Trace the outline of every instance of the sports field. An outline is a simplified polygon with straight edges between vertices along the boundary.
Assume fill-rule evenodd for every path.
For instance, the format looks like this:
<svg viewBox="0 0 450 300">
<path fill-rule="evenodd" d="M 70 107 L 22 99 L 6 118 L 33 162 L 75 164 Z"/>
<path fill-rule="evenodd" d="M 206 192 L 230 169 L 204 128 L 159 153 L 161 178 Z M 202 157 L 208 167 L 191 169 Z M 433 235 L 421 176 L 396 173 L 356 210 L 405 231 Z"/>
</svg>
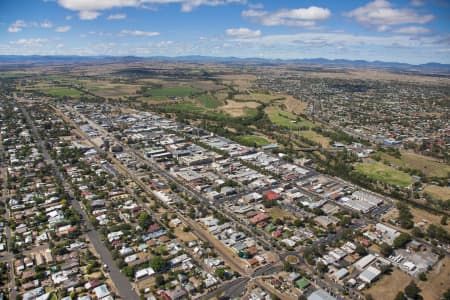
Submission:
<svg viewBox="0 0 450 300">
<path fill-rule="evenodd" d="M 264 146 L 270 144 L 270 142 L 266 139 L 262 137 L 254 135 L 246 135 L 239 137 L 239 142 L 251 146 L 258 146 L 256 147 Z"/>
<path fill-rule="evenodd" d="M 59 97 L 79 97 L 81 96 L 81 92 L 80 91 L 68 88 L 50 88 L 48 89 L 43 89 L 42 91 L 47 94 L 52 96 Z"/>
<path fill-rule="evenodd" d="M 266 108 L 266 112 L 271 122 L 279 126 L 292 129 L 296 129 L 304 127 L 312 128 L 316 126 L 312 123 L 289 112 L 284 111 L 273 107 Z"/>
<path fill-rule="evenodd" d="M 380 162 L 367 162 L 363 163 L 357 163 L 354 168 L 359 172 L 371 178 L 380 182 L 388 184 L 393 186 L 406 187 L 410 185 L 414 182 L 413 178 L 408 174 L 388 166 Z"/>
</svg>

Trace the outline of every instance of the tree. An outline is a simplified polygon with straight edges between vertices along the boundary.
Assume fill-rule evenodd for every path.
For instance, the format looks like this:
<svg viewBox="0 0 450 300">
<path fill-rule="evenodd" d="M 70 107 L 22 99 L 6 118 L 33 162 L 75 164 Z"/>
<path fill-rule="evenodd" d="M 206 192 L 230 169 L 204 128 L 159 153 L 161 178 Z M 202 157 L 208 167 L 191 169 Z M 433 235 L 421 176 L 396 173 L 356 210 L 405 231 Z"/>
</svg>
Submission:
<svg viewBox="0 0 450 300">
<path fill-rule="evenodd" d="M 443 300 L 450 300 L 450 287 L 443 295 L 441 298 Z"/>
<path fill-rule="evenodd" d="M 321 262 L 319 262 L 316 267 L 317 267 L 317 269 L 320 273 L 324 273 L 328 271 L 328 269 L 327 265 L 326 265 Z"/>
<path fill-rule="evenodd" d="M 155 284 L 158 288 L 159 287 L 163 286 L 165 282 L 164 278 L 161 274 L 157 274 L 155 277 Z"/>
<path fill-rule="evenodd" d="M 397 203 L 397 208 L 399 212 L 399 217 L 398 219 L 401 227 L 406 229 L 410 229 L 412 228 L 414 224 L 413 221 L 413 217 L 407 204 L 400 202 Z"/>
<path fill-rule="evenodd" d="M 164 269 L 166 265 L 166 261 L 160 256 L 156 255 L 151 258 L 149 263 L 152 268 L 157 272 L 159 272 Z"/>
<path fill-rule="evenodd" d="M 151 225 L 152 221 L 152 219 L 150 215 L 145 211 L 144 211 L 139 214 L 137 222 L 138 222 L 139 226 L 145 230 L 147 230 L 150 225 Z"/>
<path fill-rule="evenodd" d="M 405 233 L 402 232 L 398 237 L 394 240 L 393 245 L 395 248 L 399 248 L 402 247 L 411 240 L 411 236 L 409 234 Z"/>
<path fill-rule="evenodd" d="M 215 273 L 215 275 L 222 279 L 225 277 L 225 269 L 223 268 L 216 268 Z"/>
<path fill-rule="evenodd" d="M 407 297 L 414 299 L 418 299 L 419 293 L 420 293 L 420 289 L 413 280 L 405 287 L 404 291 Z"/>
<path fill-rule="evenodd" d="M 365 299 L 368 300 L 373 300 L 373 296 L 371 294 L 367 294 L 366 296 L 365 294 Z"/>
<path fill-rule="evenodd" d="M 349 216 L 345 216 L 347 215 L 343 216 L 339 222 L 340 225 L 343 226 L 347 227 L 347 226 L 351 224 L 352 220 L 353 219 Z"/>
<path fill-rule="evenodd" d="M 134 275 L 134 271 L 133 267 L 129 266 L 125 266 L 122 270 L 122 273 L 126 276 L 130 278 L 132 278 Z"/>
<path fill-rule="evenodd" d="M 424 281 L 428 280 L 427 279 L 426 273 L 422 272 L 418 275 L 419 280 Z"/>
<path fill-rule="evenodd" d="M 440 220 L 441 225 L 447 225 L 448 218 L 445 214 L 443 217 L 442 215 L 441 222 Z"/>
<path fill-rule="evenodd" d="M 413 231 L 411 232 L 413 236 L 420 238 L 423 238 L 424 234 L 420 228 L 419 227 L 415 227 L 411 230 Z"/>
<path fill-rule="evenodd" d="M 391 246 L 386 243 L 382 243 L 380 246 L 380 250 L 381 254 L 387 257 L 391 255 L 393 250 Z"/>
<path fill-rule="evenodd" d="M 293 271 L 293 267 L 292 266 L 289 262 L 285 261 L 283 264 L 283 270 L 287 272 L 291 272 Z"/>
<path fill-rule="evenodd" d="M 358 244 L 355 251 L 357 253 L 361 256 L 365 256 L 367 254 L 367 250 L 366 248 L 359 244 Z"/>
<path fill-rule="evenodd" d="M 398 292 L 394 300 L 404 300 L 405 298 L 405 296 L 403 292 L 401 291 L 399 292 Z"/>
</svg>

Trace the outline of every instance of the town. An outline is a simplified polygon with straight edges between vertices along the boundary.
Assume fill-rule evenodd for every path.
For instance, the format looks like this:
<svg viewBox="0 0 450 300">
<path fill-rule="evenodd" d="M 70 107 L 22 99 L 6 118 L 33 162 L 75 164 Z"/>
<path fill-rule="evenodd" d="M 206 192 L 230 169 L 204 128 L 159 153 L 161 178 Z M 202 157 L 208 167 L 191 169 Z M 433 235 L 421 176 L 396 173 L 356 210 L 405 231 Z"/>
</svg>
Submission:
<svg viewBox="0 0 450 300">
<path fill-rule="evenodd" d="M 137 105 L 124 101 L 88 101 L 69 96 L 56 96 L 28 89 L 37 79 L 20 82 L 21 89 L 9 89 L 14 81 L 5 81 L 0 101 L 2 212 L 0 223 L 0 299 L 303 299 L 376 299 L 387 291 L 385 285 L 392 285 L 388 298 L 399 297 L 437 299 L 449 290 L 450 242 L 446 210 L 442 210 L 442 218 L 432 213 L 446 201 L 434 201 L 419 219 L 416 214 L 425 206 L 415 201 L 400 201 L 411 187 L 422 188 L 426 183 L 420 180 L 405 189 L 388 186 L 382 189 L 344 177 L 325 168 L 318 152 L 322 151 L 334 158 L 349 153 L 360 162 L 372 155 L 394 155 L 402 145 L 385 145 L 403 138 L 433 136 L 439 147 L 447 147 L 448 120 L 436 118 L 421 129 L 420 119 L 413 119 L 416 127 L 405 136 L 383 132 L 384 124 L 372 125 L 368 116 L 352 113 L 364 119 L 367 132 L 350 126 L 360 121 L 345 119 L 346 109 L 357 109 L 337 102 L 330 106 L 312 101 L 294 123 L 291 116 L 266 110 L 267 103 L 257 109 L 266 112 L 274 126 L 272 136 L 262 127 L 253 131 L 254 136 L 262 136 L 272 142 L 259 144 L 253 139 L 249 142 L 235 134 L 230 125 L 222 131 L 213 117 L 195 122 L 193 116 L 168 110 L 174 101 L 180 108 L 191 96 L 170 96 L 161 104 Z M 300 92 L 264 75 L 255 82 L 260 88 L 276 95 L 302 97 Z M 324 139 L 336 121 L 331 116 L 347 120 L 332 134 L 341 135 L 324 147 L 301 137 L 301 124 Z M 376 139 L 359 136 L 380 136 L 385 149 L 378 148 Z M 433 155 L 448 155 L 448 148 L 442 148 Z M 315 125 L 313 118 L 323 119 L 328 125 Z M 448 93 L 434 90 L 439 100 Z M 434 177 L 436 187 L 446 180 Z M 238 99 L 240 92 L 233 91 L 231 98 Z M 381 113 L 376 106 L 369 109 Z M 369 111 L 363 104 L 359 109 Z"/>
</svg>

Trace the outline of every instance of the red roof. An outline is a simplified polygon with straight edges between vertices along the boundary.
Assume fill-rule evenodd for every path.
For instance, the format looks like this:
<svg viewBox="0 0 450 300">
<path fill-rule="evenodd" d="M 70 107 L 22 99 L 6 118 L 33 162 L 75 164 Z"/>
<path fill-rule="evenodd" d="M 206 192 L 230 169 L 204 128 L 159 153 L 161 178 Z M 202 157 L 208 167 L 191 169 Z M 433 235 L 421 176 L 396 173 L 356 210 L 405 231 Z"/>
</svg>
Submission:
<svg viewBox="0 0 450 300">
<path fill-rule="evenodd" d="M 152 233 L 157 231 L 161 228 L 160 227 L 157 223 L 153 223 L 155 224 L 150 225 L 147 231 L 147 232 Z"/>
<path fill-rule="evenodd" d="M 249 220 L 251 224 L 255 224 L 260 222 L 270 217 L 269 216 L 267 213 L 261 213 L 253 217 Z"/>
<path fill-rule="evenodd" d="M 278 230 L 272 232 L 272 236 L 276 238 L 280 237 L 282 234 L 282 232 Z"/>
<path fill-rule="evenodd" d="M 281 198 L 281 195 L 271 190 L 270 190 L 263 192 L 263 196 L 268 200 L 276 200 Z"/>
<path fill-rule="evenodd" d="M 267 223 L 263 221 L 264 222 L 260 222 L 256 225 L 261 228 L 266 226 L 267 224 Z"/>
</svg>

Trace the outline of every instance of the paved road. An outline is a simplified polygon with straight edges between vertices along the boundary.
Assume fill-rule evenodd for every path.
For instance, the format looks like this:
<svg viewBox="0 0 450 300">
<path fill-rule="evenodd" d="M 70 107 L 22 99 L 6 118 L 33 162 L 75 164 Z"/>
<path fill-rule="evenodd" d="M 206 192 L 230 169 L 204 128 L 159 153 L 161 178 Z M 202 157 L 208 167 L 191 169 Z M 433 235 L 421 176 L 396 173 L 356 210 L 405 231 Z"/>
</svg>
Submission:
<svg viewBox="0 0 450 300">
<path fill-rule="evenodd" d="M 224 293 L 224 297 L 225 296 L 232 298 L 239 297 L 242 293 L 246 291 L 246 286 L 250 279 L 251 278 L 247 276 L 245 277 L 240 277 L 233 280 L 229 282 L 224 284 L 216 289 L 215 289 L 195 299 L 209 299 L 221 294 Z"/>
<path fill-rule="evenodd" d="M 14 270 L 14 256 L 11 250 L 11 230 L 9 226 L 8 227 L 8 222 L 10 218 L 10 212 L 8 208 L 5 211 L 4 217 L 6 221 L 6 226 L 4 230 L 6 238 L 7 250 L 7 254 L 1 259 L 8 262 L 9 268 L 9 281 L 8 286 L 9 296 L 11 299 L 15 299 L 17 295 L 15 282 L 14 277 L 15 279 Z M 7 182 L 8 176 L 6 168 L 1 168 L 1 178 L 3 179 L 2 204 L 6 206 L 8 195 L 8 189 Z M 4 158 L 3 154 L 4 150 L 2 142 L 2 138 L 0 136 L 0 152 L 2 156 L 2 164 Z"/>
<path fill-rule="evenodd" d="M 73 192 L 64 177 L 64 176 L 59 170 L 56 164 L 49 155 L 45 145 L 38 132 L 28 112 L 22 103 L 20 104 L 20 108 L 30 126 L 42 153 L 44 157 L 52 166 L 56 174 L 61 181 L 71 197 L 71 204 L 83 218 L 83 224 L 88 228 L 87 237 L 99 255 L 102 262 L 108 265 L 110 272 L 110 277 L 117 289 L 119 294 L 122 299 L 137 299 L 139 298 L 137 294 L 133 289 L 127 277 L 120 272 L 113 259 L 109 251 L 102 242 L 100 234 L 98 233 L 90 223 L 87 215 L 81 206 L 79 202 L 74 199 Z"/>
<path fill-rule="evenodd" d="M 242 275 L 248 275 L 250 270 L 245 270 L 235 260 L 236 258 L 231 256 L 233 255 L 227 251 L 223 250 L 224 245 L 219 241 L 209 237 L 199 225 L 194 221 L 181 214 L 178 210 L 174 209 L 178 217 L 191 227 L 196 234 L 198 236 L 203 240 L 208 241 L 213 244 L 213 245 L 216 250 L 227 263 L 230 267 Z M 161 169 L 143 156 L 137 151 L 124 144 L 119 142 L 123 147 L 127 151 L 134 154 L 136 159 L 150 166 L 156 174 L 157 173 L 163 177 L 169 182 L 175 184 L 180 191 L 183 191 L 198 199 L 209 207 L 209 201 L 196 191 L 180 183 L 167 172 Z M 217 295 L 219 291 L 227 291 L 232 297 L 237 297 L 247 289 L 247 283 L 249 279 L 234 281 L 233 289 L 229 288 L 229 283 L 225 283 L 224 286 L 228 288 L 223 288 L 221 287 L 209 293 L 212 295 Z M 137 176 L 127 169 L 123 168 L 126 173 L 148 193 L 153 193 Z M 258 271 L 258 274 L 268 274 L 272 271 L 279 270 L 279 267 L 275 267 L 271 264 Z M 93 128 L 95 128 L 101 132 L 107 134 L 107 133 L 94 122 L 85 116 L 77 113 L 82 118 L 88 122 Z M 273 249 L 272 245 L 264 240 L 262 242 L 260 237 L 254 236 L 258 241 L 272 249 Z M 243 226 L 243 228 L 247 228 L 247 224 L 242 224 L 241 220 L 237 220 L 239 224 Z M 201 299 L 207 299 L 211 297 L 203 295 Z M 214 211 L 218 211 L 216 207 L 212 207 Z M 119 161 L 118 165 L 122 165 Z M 54 108 L 56 110 L 60 112 L 58 109 Z"/>
</svg>

